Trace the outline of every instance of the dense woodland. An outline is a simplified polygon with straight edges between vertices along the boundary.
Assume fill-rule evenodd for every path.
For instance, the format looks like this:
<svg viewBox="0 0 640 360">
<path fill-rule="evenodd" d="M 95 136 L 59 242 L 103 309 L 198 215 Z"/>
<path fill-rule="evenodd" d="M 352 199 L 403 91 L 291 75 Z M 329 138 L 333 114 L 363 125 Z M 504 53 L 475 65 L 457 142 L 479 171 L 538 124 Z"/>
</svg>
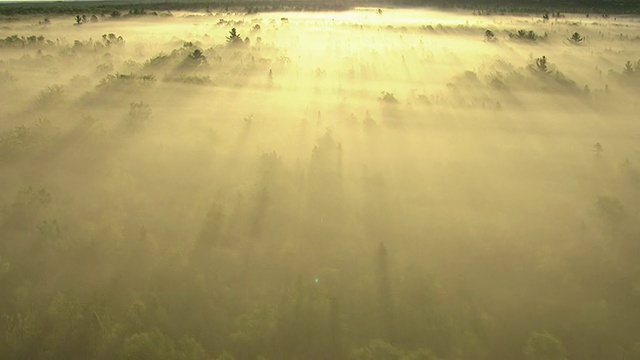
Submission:
<svg viewBox="0 0 640 360">
<path fill-rule="evenodd" d="M 640 360 L 640 183 L 637 92 L 640 88 L 640 32 L 636 22 L 618 23 L 611 19 L 525 17 L 489 19 L 483 22 L 397 24 L 404 16 L 388 9 L 336 22 L 337 14 L 308 19 L 306 14 L 160 14 L 143 18 L 122 8 L 119 16 L 38 16 L 1 24 L 0 64 L 0 359 L 248 359 L 458 360 L 519 359 Z"/>
<path fill-rule="evenodd" d="M 383 0 L 379 1 L 357 0 L 193 0 L 167 1 L 148 0 L 128 1 L 124 0 L 86 1 L 34 2 L 0 2 L 0 15 L 17 16 L 27 14 L 65 14 L 86 13 L 109 14 L 116 10 L 121 11 L 128 11 L 144 9 L 148 12 L 173 10 L 202 11 L 213 11 L 222 10 L 227 11 L 242 10 L 248 12 L 289 11 L 308 11 L 347 10 L 363 6 L 386 7 L 392 6 L 399 7 L 407 6 L 430 7 L 445 9 L 473 9 L 501 14 L 514 13 L 566 12 L 608 14 L 640 14 L 640 3 L 635 0 L 472 0 Z"/>
</svg>

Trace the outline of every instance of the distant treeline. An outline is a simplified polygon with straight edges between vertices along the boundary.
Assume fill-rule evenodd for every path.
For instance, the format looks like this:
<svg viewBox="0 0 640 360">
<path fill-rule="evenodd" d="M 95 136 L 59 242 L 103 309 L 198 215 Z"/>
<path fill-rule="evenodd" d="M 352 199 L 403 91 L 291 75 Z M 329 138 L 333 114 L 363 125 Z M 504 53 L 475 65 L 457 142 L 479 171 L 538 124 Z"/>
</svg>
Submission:
<svg viewBox="0 0 640 360">
<path fill-rule="evenodd" d="M 245 0 L 236 1 L 224 0 L 200 1 L 163 1 L 149 0 L 132 2 L 118 1 L 77 1 L 55 2 L 0 3 L 0 14 L 5 15 L 36 14 L 62 14 L 95 13 L 109 14 L 116 10 L 133 11 L 143 9 L 148 12 L 178 10 L 209 11 L 240 11 L 251 12 L 345 10 L 357 6 L 433 6 L 443 8 L 458 8 L 488 10 L 493 13 L 532 13 L 544 11 L 578 12 L 589 13 L 640 13 L 640 2 L 633 0 L 540 0 L 535 1 L 525 0 L 385 0 L 381 1 L 359 0 Z"/>
</svg>

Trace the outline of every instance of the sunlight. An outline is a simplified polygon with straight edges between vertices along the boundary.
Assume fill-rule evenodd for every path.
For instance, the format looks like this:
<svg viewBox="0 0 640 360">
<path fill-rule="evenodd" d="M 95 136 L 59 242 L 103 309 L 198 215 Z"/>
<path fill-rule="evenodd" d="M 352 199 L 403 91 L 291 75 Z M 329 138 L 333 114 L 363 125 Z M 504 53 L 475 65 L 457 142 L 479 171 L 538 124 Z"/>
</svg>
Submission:
<svg viewBox="0 0 640 360">
<path fill-rule="evenodd" d="M 640 21 L 636 15 L 615 15 L 606 7 L 566 13 L 490 7 L 456 11 L 435 8 L 359 7 L 341 12 L 332 2 L 208 4 L 197 2 L 77 2 L 0 4 L 0 354 L 9 359 L 299 359 L 362 360 L 376 358 L 448 360 L 463 359 L 640 359 L 639 266 L 640 202 L 640 104 Z M 618 0 L 614 6 L 632 11 L 636 3 Z"/>
</svg>

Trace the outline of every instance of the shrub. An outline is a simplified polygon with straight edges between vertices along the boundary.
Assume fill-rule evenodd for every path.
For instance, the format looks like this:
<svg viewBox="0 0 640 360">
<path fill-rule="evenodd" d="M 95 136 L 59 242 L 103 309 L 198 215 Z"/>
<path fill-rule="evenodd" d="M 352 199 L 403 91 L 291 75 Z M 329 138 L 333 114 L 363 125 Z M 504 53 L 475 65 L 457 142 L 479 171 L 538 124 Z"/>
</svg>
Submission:
<svg viewBox="0 0 640 360">
<path fill-rule="evenodd" d="M 386 91 L 382 91 L 381 94 L 381 96 L 378 100 L 385 103 L 390 103 L 394 104 L 399 102 L 392 92 L 390 93 Z"/>
<path fill-rule="evenodd" d="M 534 42 L 541 38 L 541 37 L 532 30 L 527 30 L 521 29 L 514 33 L 510 33 L 509 36 L 512 39 L 530 42 Z"/>
</svg>

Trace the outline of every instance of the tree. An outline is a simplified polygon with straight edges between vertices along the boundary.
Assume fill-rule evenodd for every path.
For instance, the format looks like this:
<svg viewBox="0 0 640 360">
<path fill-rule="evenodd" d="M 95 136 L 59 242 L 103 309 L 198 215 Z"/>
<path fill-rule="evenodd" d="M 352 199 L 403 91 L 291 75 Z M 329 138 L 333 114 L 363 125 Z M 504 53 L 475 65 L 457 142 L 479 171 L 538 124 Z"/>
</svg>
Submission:
<svg viewBox="0 0 640 360">
<path fill-rule="evenodd" d="M 566 360 L 566 350 L 562 342 L 547 332 L 534 332 L 530 334 L 523 352 L 527 360 Z"/>
<path fill-rule="evenodd" d="M 485 33 L 485 41 L 490 42 L 495 41 L 496 38 L 494 33 L 490 30 L 486 30 Z"/>
<path fill-rule="evenodd" d="M 142 102 L 130 102 L 130 108 L 129 113 L 127 119 L 127 124 L 130 129 L 134 131 L 141 129 L 151 116 L 152 111 L 149 105 Z"/>
<path fill-rule="evenodd" d="M 387 103 L 395 104 L 399 102 L 395 96 L 393 95 L 395 94 L 386 91 L 382 91 L 381 93 L 381 97 L 378 98 L 378 100 L 382 102 Z"/>
<path fill-rule="evenodd" d="M 635 70 L 632 62 L 631 61 L 627 61 L 625 64 L 625 67 L 622 74 L 629 75 L 633 74 L 634 70 Z"/>
<path fill-rule="evenodd" d="M 535 42 L 539 37 L 533 30 L 529 30 L 529 31 L 523 29 L 519 29 L 516 33 L 510 33 L 509 36 L 513 39 L 526 41 Z"/>
<path fill-rule="evenodd" d="M 242 44 L 243 42 L 241 36 L 237 31 L 236 28 L 232 28 L 229 32 L 229 36 L 226 37 L 227 41 L 227 43 L 232 44 Z"/>
<path fill-rule="evenodd" d="M 176 348 L 177 351 L 175 360 L 207 360 L 208 356 L 201 344 L 194 339 L 188 336 L 183 336 L 178 340 Z"/>
<path fill-rule="evenodd" d="M 175 359 L 176 355 L 175 346 L 174 342 L 170 338 L 163 334 L 157 329 L 150 332 L 137 333 L 126 339 L 124 345 L 122 358 L 129 360 L 164 360 Z"/>
<path fill-rule="evenodd" d="M 584 41 L 584 37 L 583 37 L 577 32 L 576 32 L 568 39 L 572 44 L 576 44 L 576 45 L 581 43 Z"/>
<path fill-rule="evenodd" d="M 336 360 L 344 358 L 344 346 L 343 333 L 341 319 L 341 311 L 339 302 L 336 297 L 333 296 L 329 298 L 330 303 L 329 316 L 329 326 L 328 330 L 329 332 L 327 356 L 332 359 L 336 359 Z"/>
<path fill-rule="evenodd" d="M 382 329 L 382 333 L 388 341 L 393 341 L 395 337 L 395 326 L 394 303 L 392 293 L 389 265 L 388 252 L 386 246 L 381 242 L 378 248 L 376 256 L 376 277 L 378 288 L 379 304 Z"/>
<path fill-rule="evenodd" d="M 207 62 L 206 57 L 200 49 L 195 49 L 193 52 L 188 55 L 189 59 L 193 60 L 197 65 L 206 64 Z"/>
<path fill-rule="evenodd" d="M 123 44 L 124 40 L 122 36 L 117 36 L 113 33 L 108 33 L 110 34 L 103 34 L 102 37 L 103 44 L 107 46 Z"/>
<path fill-rule="evenodd" d="M 542 56 L 541 58 L 537 58 L 535 63 L 536 67 L 532 69 L 539 74 L 545 74 L 549 73 L 546 56 Z"/>
<path fill-rule="evenodd" d="M 225 351 L 221 354 L 221 355 L 216 358 L 216 360 L 235 360 L 235 359 L 229 352 Z"/>
<path fill-rule="evenodd" d="M 379 340 L 373 340 L 368 344 L 353 351 L 351 359 L 356 360 L 400 360 L 403 358 L 404 352 L 390 344 L 389 342 L 377 339 Z"/>
</svg>

